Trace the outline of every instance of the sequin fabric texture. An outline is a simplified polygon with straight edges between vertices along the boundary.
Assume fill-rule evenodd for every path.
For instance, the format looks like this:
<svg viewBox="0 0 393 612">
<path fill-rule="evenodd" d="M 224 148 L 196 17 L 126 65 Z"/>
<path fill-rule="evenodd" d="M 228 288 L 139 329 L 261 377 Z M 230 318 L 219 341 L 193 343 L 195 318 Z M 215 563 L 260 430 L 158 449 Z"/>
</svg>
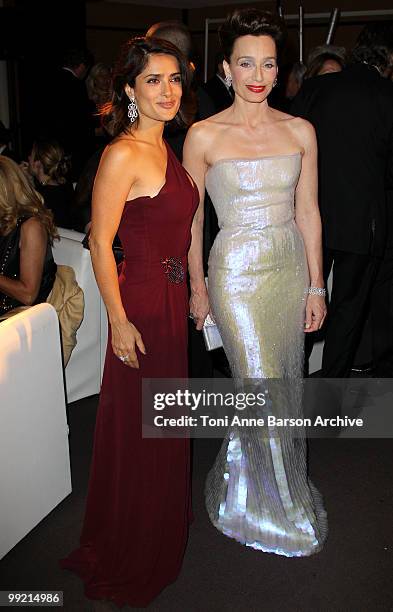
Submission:
<svg viewBox="0 0 393 612">
<path fill-rule="evenodd" d="M 216 162 L 209 170 L 206 177 L 206 187 L 216 210 L 220 229 L 212 248 L 209 260 L 209 294 L 211 307 L 220 332 L 233 375 L 239 386 L 247 386 L 258 392 L 258 386 L 271 392 L 262 413 L 286 417 L 302 416 L 302 379 L 306 290 L 309 284 L 308 269 L 303 241 L 294 219 L 294 195 L 301 168 L 301 153 L 252 159 L 229 159 Z M 212 523 L 224 534 L 255 549 L 287 556 L 308 556 L 320 550 L 327 536 L 327 520 L 321 496 L 308 477 L 306 459 L 306 441 L 303 437 L 296 438 L 290 428 L 266 428 L 233 426 L 229 429 L 220 451 L 206 481 L 206 505 Z"/>
</svg>

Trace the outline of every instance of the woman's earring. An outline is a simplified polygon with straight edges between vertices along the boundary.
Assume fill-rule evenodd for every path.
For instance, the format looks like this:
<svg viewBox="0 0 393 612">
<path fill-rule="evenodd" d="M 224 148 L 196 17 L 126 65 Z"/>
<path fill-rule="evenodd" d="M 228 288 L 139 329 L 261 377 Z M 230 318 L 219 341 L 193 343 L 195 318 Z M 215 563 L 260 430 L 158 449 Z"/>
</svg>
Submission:
<svg viewBox="0 0 393 612">
<path fill-rule="evenodd" d="M 277 77 L 276 77 L 273 83 L 272 87 L 275 87 L 276 86 L 278 81 L 277 82 Z"/>
<path fill-rule="evenodd" d="M 232 86 L 232 79 L 231 75 L 226 75 L 225 77 L 225 81 L 228 88 Z"/>
<path fill-rule="evenodd" d="M 136 120 L 138 117 L 138 110 L 136 102 L 135 97 L 131 97 L 130 99 L 130 103 L 128 106 L 128 116 L 130 120 L 130 123 L 133 124 Z"/>
</svg>

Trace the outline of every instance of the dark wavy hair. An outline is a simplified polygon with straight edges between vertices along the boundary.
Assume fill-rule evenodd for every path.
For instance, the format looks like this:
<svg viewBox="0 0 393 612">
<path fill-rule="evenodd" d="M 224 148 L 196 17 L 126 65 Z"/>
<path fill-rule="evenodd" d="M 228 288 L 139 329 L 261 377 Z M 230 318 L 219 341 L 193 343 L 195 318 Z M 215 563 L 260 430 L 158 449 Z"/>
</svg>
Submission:
<svg viewBox="0 0 393 612">
<path fill-rule="evenodd" d="M 128 112 L 129 99 L 125 92 L 126 83 L 131 87 L 135 86 L 136 77 L 141 74 L 147 64 L 150 55 L 171 55 L 178 61 L 183 91 L 181 104 L 178 112 L 174 118 L 169 124 L 175 123 L 178 127 L 187 127 L 192 121 L 193 117 L 190 87 L 192 76 L 190 67 L 187 60 L 178 48 L 168 41 L 150 37 L 135 37 L 127 42 L 123 47 L 113 70 L 111 98 L 110 102 L 102 106 L 100 110 L 103 125 L 110 135 L 115 137 L 124 132 L 129 132 L 131 127 Z M 133 125 L 137 125 L 138 119 Z"/>
<path fill-rule="evenodd" d="M 383 71 L 391 65 L 391 56 L 393 53 L 393 21 L 385 22 L 373 22 L 366 25 L 360 33 L 350 58 L 352 62 L 364 62 L 368 64 L 373 65 Z"/>
<path fill-rule="evenodd" d="M 238 9 L 228 15 L 225 21 L 219 29 L 219 38 L 225 60 L 229 62 L 232 54 L 234 45 L 237 38 L 248 35 L 257 36 L 265 35 L 271 37 L 276 44 L 277 54 L 279 54 L 285 38 L 284 24 L 281 18 L 268 11 L 264 11 L 254 8 L 247 8 L 243 9 Z"/>
</svg>

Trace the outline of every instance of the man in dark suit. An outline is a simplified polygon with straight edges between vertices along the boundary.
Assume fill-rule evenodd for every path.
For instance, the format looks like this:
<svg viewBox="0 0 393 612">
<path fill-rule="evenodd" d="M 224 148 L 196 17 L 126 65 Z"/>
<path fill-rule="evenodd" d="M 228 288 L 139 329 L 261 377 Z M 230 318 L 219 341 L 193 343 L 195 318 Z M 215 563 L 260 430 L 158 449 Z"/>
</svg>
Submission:
<svg viewBox="0 0 393 612">
<path fill-rule="evenodd" d="M 392 60 L 393 40 L 391 35 L 378 36 L 374 27 L 371 23 L 364 29 L 352 54 L 352 60 L 346 69 L 341 72 L 318 76 L 305 81 L 291 108 L 291 113 L 308 119 L 315 127 L 318 140 L 319 170 L 319 199 L 323 226 L 325 279 L 333 265 L 333 283 L 322 365 L 322 377 L 345 377 L 349 376 L 368 310 L 370 299 L 382 257 L 385 251 L 387 220 L 386 209 L 387 169 L 392 163 L 393 133 L 393 84 L 382 76 Z"/>
<path fill-rule="evenodd" d="M 223 69 L 223 63 L 224 57 L 222 53 L 216 55 L 215 71 L 215 75 L 205 83 L 204 88 L 212 100 L 215 106 L 215 112 L 217 113 L 229 107 L 233 102 L 233 92 L 231 87 L 226 84 L 225 77 L 225 73 Z"/>
<path fill-rule="evenodd" d="M 61 68 L 57 69 L 47 82 L 40 111 L 41 117 L 39 132 L 41 138 L 55 138 L 64 148 L 66 153 L 71 156 L 72 164 L 72 180 L 77 181 L 84 165 L 94 150 L 94 127 L 91 104 L 88 97 L 84 80 L 91 62 L 90 55 L 85 49 L 71 49 L 65 52 Z"/>
</svg>

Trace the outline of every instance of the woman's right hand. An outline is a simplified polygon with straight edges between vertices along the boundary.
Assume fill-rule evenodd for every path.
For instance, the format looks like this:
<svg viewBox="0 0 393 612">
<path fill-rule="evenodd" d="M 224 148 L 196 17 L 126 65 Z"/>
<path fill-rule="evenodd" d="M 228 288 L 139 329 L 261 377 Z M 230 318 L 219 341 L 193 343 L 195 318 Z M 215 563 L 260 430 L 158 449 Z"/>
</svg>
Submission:
<svg viewBox="0 0 393 612">
<path fill-rule="evenodd" d="M 133 368 L 139 368 L 139 363 L 136 350 L 136 347 L 146 356 L 146 350 L 141 335 L 135 326 L 129 321 L 127 320 L 123 323 L 111 325 L 112 331 L 112 348 L 115 355 L 126 365 Z"/>
</svg>

